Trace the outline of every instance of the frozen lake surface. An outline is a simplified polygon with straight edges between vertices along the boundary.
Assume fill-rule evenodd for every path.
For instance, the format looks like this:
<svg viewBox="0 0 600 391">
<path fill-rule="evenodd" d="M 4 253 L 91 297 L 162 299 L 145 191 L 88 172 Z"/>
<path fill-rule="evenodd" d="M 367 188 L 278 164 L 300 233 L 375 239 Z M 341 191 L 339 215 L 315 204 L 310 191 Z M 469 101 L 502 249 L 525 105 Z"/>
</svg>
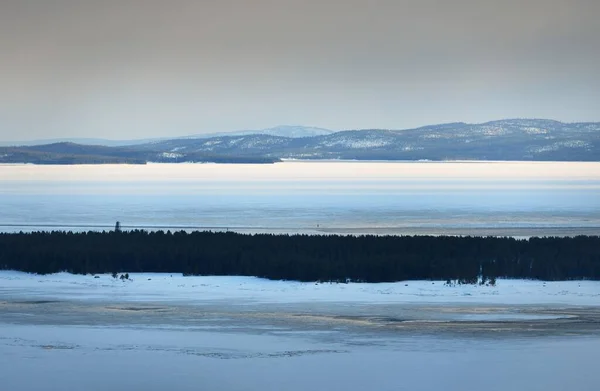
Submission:
<svg viewBox="0 0 600 391">
<path fill-rule="evenodd" d="M 441 281 L 414 281 L 385 284 L 323 284 L 265 280 L 248 277 L 184 277 L 180 275 L 132 274 L 130 281 L 116 280 L 109 276 L 35 275 L 0 271 L 0 389 L 15 391 L 46 390 L 330 390 L 536 390 L 551 391 L 600 389 L 600 375 L 596 369 L 600 350 L 600 283 L 589 281 L 552 282 L 499 280 L 497 286 L 447 286 Z M 51 229 L 111 229 L 118 219 L 124 228 L 207 229 L 247 232 L 418 234 L 494 234 L 518 236 L 596 234 L 600 232 L 600 163 L 412 163 L 290 162 L 272 165 L 229 165 L 199 164 L 128 166 L 0 166 L 0 231 Z"/>
<path fill-rule="evenodd" d="M 530 305 L 600 305 L 600 281 L 567 281 L 547 282 L 531 280 L 500 280 L 496 286 L 465 285 L 448 286 L 442 281 L 412 281 L 389 283 L 318 283 L 272 280 L 241 276 L 192 276 L 184 277 L 180 274 L 131 273 L 129 281 L 122 281 L 106 275 L 86 276 L 61 273 L 43 276 L 11 271 L 0 271 L 0 294 L 13 299 L 32 300 L 46 299 L 57 300 L 113 301 L 138 302 L 199 303 L 224 301 L 229 304 L 244 305 L 250 304 L 333 303 L 339 302 L 350 303 L 443 303 Z"/>
<path fill-rule="evenodd" d="M 499 280 L 497 286 L 446 286 L 440 281 L 414 281 L 389 284 L 322 284 L 273 281 L 244 277 L 188 277 L 160 274 L 133 274 L 130 281 L 114 280 L 110 275 L 76 276 L 65 274 L 38 276 L 15 272 L 0 272 L 0 383 L 3 389 L 16 391 L 70 389 L 103 390 L 190 390 L 207 389 L 230 390 L 440 390 L 597 390 L 600 386 L 600 375 L 596 370 L 600 339 L 600 282 L 554 282 Z"/>
<path fill-rule="evenodd" d="M 552 162 L 419 162 L 285 162 L 265 165 L 177 164 L 66 166 L 0 165 L 0 230 L 7 231 L 46 229 L 111 229 L 118 219 L 124 228 L 205 229 L 253 232 L 376 234 L 469 234 L 518 236 L 600 234 L 600 163 Z"/>
</svg>

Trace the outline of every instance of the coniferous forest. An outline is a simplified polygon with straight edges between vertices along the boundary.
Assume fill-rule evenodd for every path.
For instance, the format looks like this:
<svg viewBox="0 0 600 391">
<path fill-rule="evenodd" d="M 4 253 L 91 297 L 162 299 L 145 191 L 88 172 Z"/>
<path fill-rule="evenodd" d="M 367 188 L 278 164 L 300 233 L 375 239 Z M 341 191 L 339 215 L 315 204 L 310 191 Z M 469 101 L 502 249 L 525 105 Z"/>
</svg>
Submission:
<svg viewBox="0 0 600 391">
<path fill-rule="evenodd" d="M 279 279 L 306 281 L 344 281 L 387 282 L 407 280 L 447 280 L 468 283 L 493 281 L 497 278 L 513 278 L 551 280 L 587 279 L 600 280 L 600 236 L 556 237 L 520 239 L 504 237 L 398 236 L 367 236 L 244 234 L 228 232 L 176 232 L 118 231 L 106 232 L 64 232 L 0 233 L 0 269 L 46 274 L 63 271 L 79 274 L 138 272 L 179 272 L 189 275 L 240 275 Z"/>
</svg>

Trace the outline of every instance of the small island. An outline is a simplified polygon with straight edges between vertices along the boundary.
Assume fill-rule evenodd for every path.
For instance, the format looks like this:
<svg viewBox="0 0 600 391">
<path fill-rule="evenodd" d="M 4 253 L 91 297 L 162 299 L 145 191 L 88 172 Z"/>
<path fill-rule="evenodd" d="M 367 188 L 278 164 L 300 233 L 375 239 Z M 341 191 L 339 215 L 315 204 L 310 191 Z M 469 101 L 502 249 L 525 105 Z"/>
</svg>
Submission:
<svg viewBox="0 0 600 391">
<path fill-rule="evenodd" d="M 412 280 L 442 280 L 450 284 L 494 284 L 497 278 L 552 280 L 600 280 L 600 236 L 552 237 L 518 239 L 506 237 L 398 236 L 347 236 L 331 235 L 243 234 L 230 232 L 186 231 L 173 232 L 136 230 L 124 231 L 118 222 L 114 231 L 64 232 L 0 233 L 0 269 L 46 274 L 64 271 L 77 274 L 141 272 L 180 273 L 187 275 L 227 275 L 250 276 L 281 280 L 347 282 L 390 282 Z"/>
</svg>

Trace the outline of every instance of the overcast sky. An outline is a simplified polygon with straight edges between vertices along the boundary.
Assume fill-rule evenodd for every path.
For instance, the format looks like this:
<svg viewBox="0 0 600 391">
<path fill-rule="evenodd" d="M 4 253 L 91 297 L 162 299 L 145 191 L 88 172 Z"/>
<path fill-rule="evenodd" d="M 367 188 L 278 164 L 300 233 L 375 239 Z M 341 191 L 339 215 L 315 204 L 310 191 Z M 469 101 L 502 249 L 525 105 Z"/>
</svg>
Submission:
<svg viewBox="0 0 600 391">
<path fill-rule="evenodd" d="M 511 117 L 534 117 L 573 121 L 600 121 L 600 0 L 162 0 L 0 0 L 0 140 L 19 140 L 64 137 L 140 138 L 271 127 L 282 124 L 318 126 L 337 130 L 360 128 L 405 128 L 452 121 L 478 122 Z"/>
</svg>

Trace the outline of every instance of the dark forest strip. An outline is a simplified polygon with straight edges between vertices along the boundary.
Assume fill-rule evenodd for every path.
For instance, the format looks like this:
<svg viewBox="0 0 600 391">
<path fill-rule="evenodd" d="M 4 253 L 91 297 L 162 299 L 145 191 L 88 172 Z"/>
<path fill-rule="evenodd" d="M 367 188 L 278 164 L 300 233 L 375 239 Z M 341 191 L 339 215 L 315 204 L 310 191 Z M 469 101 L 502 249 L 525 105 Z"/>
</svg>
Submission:
<svg viewBox="0 0 600 391">
<path fill-rule="evenodd" d="M 78 233 L 66 232 L 0 233 L 0 269 L 13 270 L 43 274 L 65 271 L 78 274 L 137 272 L 179 272 L 189 275 L 240 275 L 279 279 L 306 281 L 347 281 L 386 282 L 408 280 L 450 280 L 466 283 L 507 278 L 554 280 L 588 279 L 600 280 L 600 236 L 556 237 L 521 239 L 494 237 L 408 236 L 340 236 L 256 234 L 252 235 L 226 232 L 153 232 L 134 230 L 135 231 L 88 232 Z"/>
</svg>

